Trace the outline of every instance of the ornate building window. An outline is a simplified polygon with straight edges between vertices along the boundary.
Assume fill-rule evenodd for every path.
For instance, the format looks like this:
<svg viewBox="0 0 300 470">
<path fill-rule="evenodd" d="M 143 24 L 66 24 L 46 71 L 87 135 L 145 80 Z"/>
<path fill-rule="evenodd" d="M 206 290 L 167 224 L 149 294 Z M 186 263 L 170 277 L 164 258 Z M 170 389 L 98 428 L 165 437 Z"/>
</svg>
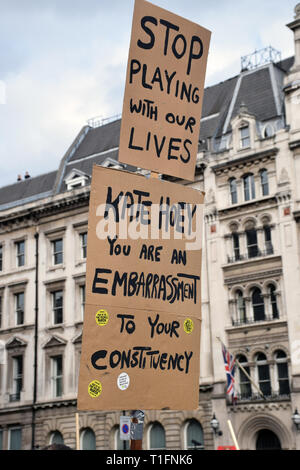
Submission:
<svg viewBox="0 0 300 470">
<path fill-rule="evenodd" d="M 238 323 L 246 323 L 247 320 L 246 315 L 246 303 L 241 290 L 237 290 L 236 293 L 236 301 L 237 315 Z"/>
<path fill-rule="evenodd" d="M 52 291 L 52 303 L 53 319 L 53 323 L 54 325 L 63 323 L 63 292 L 62 290 Z"/>
<path fill-rule="evenodd" d="M 25 265 L 25 240 L 23 240 L 15 242 L 16 252 L 16 265 L 17 267 L 21 267 Z"/>
<path fill-rule="evenodd" d="M 8 449 L 11 450 L 21 450 L 22 446 L 22 431 L 21 427 L 13 427 L 9 429 L 8 440 Z"/>
<path fill-rule="evenodd" d="M 252 394 L 251 383 L 249 379 L 246 374 L 245 374 L 241 368 L 238 368 L 239 372 L 239 390 L 241 398 L 247 398 L 251 397 Z M 250 376 L 250 368 L 248 364 L 247 358 L 243 355 L 238 355 L 237 358 L 238 362 L 242 365 L 243 369 L 245 369 L 246 373 Z"/>
<path fill-rule="evenodd" d="M 276 370 L 275 372 L 277 380 L 278 388 L 279 395 L 289 395 L 290 393 L 289 379 L 288 368 L 287 357 L 284 351 L 280 350 L 277 350 L 274 355 L 276 364 Z"/>
<path fill-rule="evenodd" d="M 186 449 L 195 449 L 193 450 L 200 449 L 204 449 L 204 443 L 203 430 L 201 424 L 197 421 L 198 420 L 192 419 L 186 423 L 185 430 Z"/>
<path fill-rule="evenodd" d="M 264 233 L 265 245 L 266 255 L 270 255 L 273 254 L 273 247 L 271 237 L 271 227 L 268 225 L 264 225 L 263 229 Z"/>
<path fill-rule="evenodd" d="M 236 204 L 238 203 L 237 188 L 237 183 L 236 178 L 233 177 L 229 179 L 229 184 L 230 192 L 231 204 Z"/>
<path fill-rule="evenodd" d="M 237 232 L 233 232 L 232 234 L 233 252 L 234 256 L 234 260 L 237 261 L 241 259 L 240 254 L 240 253 L 239 234 Z"/>
<path fill-rule="evenodd" d="M 15 304 L 15 323 L 17 326 L 20 325 L 24 324 L 24 292 L 21 292 L 14 294 Z"/>
<path fill-rule="evenodd" d="M 81 450 L 96 450 L 96 439 L 95 434 L 93 430 L 89 428 L 85 428 L 87 429 L 82 430 L 80 438 L 81 444 Z"/>
<path fill-rule="evenodd" d="M 257 232 L 253 225 L 251 228 L 246 229 L 246 236 L 247 244 L 248 258 L 253 258 L 258 256 L 259 252 L 258 248 L 257 233 Z"/>
<path fill-rule="evenodd" d="M 277 301 L 276 294 L 275 295 L 276 290 L 275 286 L 273 284 L 269 284 L 268 287 L 267 287 L 270 300 L 270 305 L 273 319 L 277 319 L 279 318 L 279 314 L 277 305 Z"/>
<path fill-rule="evenodd" d="M 63 264 L 63 239 L 61 238 L 51 241 L 52 245 L 53 265 Z"/>
<path fill-rule="evenodd" d="M 240 128 L 240 145 L 241 149 L 249 148 L 250 146 L 250 130 L 248 125 L 244 125 L 244 126 Z"/>
<path fill-rule="evenodd" d="M 12 358 L 13 364 L 13 393 L 10 397 L 10 401 L 19 401 L 20 399 L 21 393 L 23 386 L 23 355 L 19 355 Z"/>
<path fill-rule="evenodd" d="M 62 434 L 58 431 L 56 430 L 51 433 L 49 441 L 49 444 L 64 444 L 64 440 Z"/>
<path fill-rule="evenodd" d="M 260 171 L 260 176 L 261 188 L 262 196 L 265 196 L 269 194 L 269 188 L 268 177 L 268 173 L 266 169 L 264 169 Z"/>
<path fill-rule="evenodd" d="M 247 201 L 251 200 L 255 198 L 255 184 L 254 175 L 250 173 L 243 176 L 244 194 L 244 200 Z"/>
<path fill-rule="evenodd" d="M 149 449 L 164 449 L 166 448 L 165 435 L 165 431 L 163 427 L 160 423 L 156 422 L 155 422 L 150 426 L 149 431 Z"/>
<path fill-rule="evenodd" d="M 252 289 L 251 299 L 252 301 L 253 317 L 254 321 L 258 321 L 265 320 L 265 310 L 264 299 L 262 295 L 261 290 L 257 287 L 256 287 Z"/>
<path fill-rule="evenodd" d="M 63 356 L 61 355 L 57 355 L 59 356 L 55 356 L 51 357 L 51 369 L 52 373 L 51 377 L 52 381 L 52 396 L 56 398 L 62 396 L 63 392 Z"/>
<path fill-rule="evenodd" d="M 260 352 L 256 356 L 255 363 L 256 361 L 257 376 L 259 387 L 264 396 L 270 396 L 271 394 L 271 384 L 270 375 L 269 364 L 267 363 L 267 359 L 265 355 L 265 354 Z"/>
</svg>

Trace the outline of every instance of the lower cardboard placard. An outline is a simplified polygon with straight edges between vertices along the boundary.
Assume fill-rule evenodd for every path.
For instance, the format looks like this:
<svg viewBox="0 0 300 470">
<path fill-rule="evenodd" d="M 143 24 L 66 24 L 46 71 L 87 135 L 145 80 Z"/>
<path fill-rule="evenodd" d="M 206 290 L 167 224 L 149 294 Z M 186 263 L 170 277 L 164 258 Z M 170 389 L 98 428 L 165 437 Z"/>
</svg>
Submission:
<svg viewBox="0 0 300 470">
<path fill-rule="evenodd" d="M 83 334 L 77 405 L 79 410 L 160 409 L 183 409 L 190 410 L 198 407 L 201 320 L 186 313 L 180 315 L 148 310 L 141 310 L 118 307 L 86 305 Z"/>
</svg>

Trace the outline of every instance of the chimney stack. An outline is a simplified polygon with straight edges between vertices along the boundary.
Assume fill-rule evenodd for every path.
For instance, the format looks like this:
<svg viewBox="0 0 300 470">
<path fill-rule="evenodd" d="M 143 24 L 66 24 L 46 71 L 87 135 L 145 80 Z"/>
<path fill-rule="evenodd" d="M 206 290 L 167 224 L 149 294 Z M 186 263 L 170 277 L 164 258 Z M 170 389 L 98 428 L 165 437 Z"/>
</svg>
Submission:
<svg viewBox="0 0 300 470">
<path fill-rule="evenodd" d="M 30 176 L 27 170 L 24 177 L 26 179 L 30 178 Z"/>
<path fill-rule="evenodd" d="M 20 174 L 19 174 L 17 178 L 18 183 L 20 181 L 22 181 L 22 178 Z"/>
</svg>

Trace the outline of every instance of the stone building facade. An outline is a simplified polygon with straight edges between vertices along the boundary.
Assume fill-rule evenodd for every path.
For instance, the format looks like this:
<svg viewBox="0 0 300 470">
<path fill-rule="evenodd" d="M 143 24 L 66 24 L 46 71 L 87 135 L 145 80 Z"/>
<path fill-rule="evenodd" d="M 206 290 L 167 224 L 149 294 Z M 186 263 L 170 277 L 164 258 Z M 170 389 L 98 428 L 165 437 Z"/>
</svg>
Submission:
<svg viewBox="0 0 300 470">
<path fill-rule="evenodd" d="M 233 444 L 227 421 L 231 422 L 241 449 L 271 448 L 300 449 L 300 434 L 293 420 L 300 407 L 300 322 L 298 312 L 300 300 L 300 190 L 297 181 L 300 175 L 300 7 L 298 3 L 293 20 L 288 25 L 294 36 L 295 57 L 243 70 L 235 77 L 205 89 L 194 187 L 206 192 L 202 276 L 202 335 L 200 361 L 199 408 L 193 411 L 147 411 L 145 418 L 143 448 L 185 449 L 190 448 L 212 449 Z M 51 442 L 63 442 L 75 449 L 75 415 L 82 328 L 84 315 L 87 224 L 91 171 L 93 164 L 136 171 L 118 163 L 119 119 L 100 126 L 84 126 L 62 159 L 57 171 L 24 180 L 0 189 L 0 449 L 41 448 Z M 118 437 L 119 412 L 79 413 L 81 448 L 114 449 L 123 447 Z M 237 403 L 233 406 L 226 395 L 226 380 L 220 338 L 245 369 L 236 369 Z M 213 416 L 219 421 L 219 431 L 214 432 L 210 423 Z M 179 184 L 191 184 L 163 176 Z"/>
</svg>

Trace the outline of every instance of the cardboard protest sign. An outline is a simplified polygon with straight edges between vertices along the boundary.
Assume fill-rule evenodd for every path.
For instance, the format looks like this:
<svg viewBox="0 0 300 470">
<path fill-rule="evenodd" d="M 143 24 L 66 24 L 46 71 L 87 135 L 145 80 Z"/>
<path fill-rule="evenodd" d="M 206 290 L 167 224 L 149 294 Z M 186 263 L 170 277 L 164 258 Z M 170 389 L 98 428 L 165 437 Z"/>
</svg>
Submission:
<svg viewBox="0 0 300 470">
<path fill-rule="evenodd" d="M 200 293 L 203 204 L 204 194 L 197 190 L 156 179 L 149 180 L 140 175 L 94 166 L 92 180 L 89 215 L 86 284 L 86 300 L 78 396 L 78 410 L 119 409 L 195 409 L 198 405 L 199 364 L 201 314 L 201 297 Z"/>
<path fill-rule="evenodd" d="M 119 151 L 119 161 L 138 167 L 193 181 L 198 147 L 203 94 L 207 60 L 211 32 L 199 25 L 143 0 L 136 0 L 134 10 L 123 107 Z"/>
</svg>

